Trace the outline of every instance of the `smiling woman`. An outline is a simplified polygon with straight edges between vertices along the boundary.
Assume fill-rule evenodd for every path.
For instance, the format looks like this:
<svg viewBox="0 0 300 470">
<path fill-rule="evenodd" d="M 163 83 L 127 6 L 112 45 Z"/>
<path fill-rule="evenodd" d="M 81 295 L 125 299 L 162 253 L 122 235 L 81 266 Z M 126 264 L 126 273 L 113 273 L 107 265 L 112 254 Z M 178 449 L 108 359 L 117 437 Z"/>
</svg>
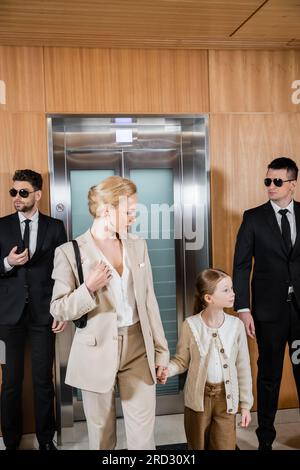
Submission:
<svg viewBox="0 0 300 470">
<path fill-rule="evenodd" d="M 90 213 L 93 217 L 92 227 L 76 239 L 80 251 L 84 283 L 79 282 L 72 243 L 66 243 L 56 250 L 52 277 L 55 281 L 50 311 L 56 320 L 76 320 L 87 314 L 87 321 L 84 329 L 76 329 L 69 358 L 66 377 L 66 383 L 82 390 L 83 404 L 88 428 L 90 449 L 114 449 L 116 442 L 115 386 L 117 382 L 125 419 L 128 449 L 155 449 L 154 438 L 155 406 L 155 382 L 160 380 L 169 356 L 168 348 L 153 287 L 151 268 L 145 241 L 128 235 L 128 228 L 133 223 L 137 200 L 135 184 L 126 178 L 111 176 L 91 188 L 88 195 Z"/>
</svg>

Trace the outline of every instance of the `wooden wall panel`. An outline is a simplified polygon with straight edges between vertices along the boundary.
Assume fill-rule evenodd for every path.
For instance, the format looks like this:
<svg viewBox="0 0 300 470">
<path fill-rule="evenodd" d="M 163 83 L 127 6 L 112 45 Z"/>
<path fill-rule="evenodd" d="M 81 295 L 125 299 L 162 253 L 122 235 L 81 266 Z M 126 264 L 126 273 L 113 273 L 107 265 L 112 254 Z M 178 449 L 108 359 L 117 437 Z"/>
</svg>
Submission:
<svg viewBox="0 0 300 470">
<path fill-rule="evenodd" d="M 208 112 L 208 84 L 207 51 L 173 50 L 86 49 L 66 48 L 45 48 L 46 109 L 48 113 L 198 113 Z"/>
<path fill-rule="evenodd" d="M 258 115 L 260 114 L 239 115 L 229 114 L 211 115 L 209 127 L 210 131 L 211 185 L 211 202 L 213 265 L 232 274 L 232 264 L 236 235 L 242 219 L 242 215 L 245 210 L 263 203 L 267 200 L 263 182 L 267 164 L 273 159 L 279 156 L 289 156 L 298 162 L 300 151 L 300 114 L 285 113 Z M 286 359 L 279 406 L 283 408 L 290 408 L 298 406 L 296 391 L 289 361 Z M 256 377 L 256 366 L 257 352 L 254 340 L 249 340 L 253 372 L 253 377 Z M 298 187 L 298 200 L 300 192 Z"/>
<path fill-rule="evenodd" d="M 0 139 L 1 143 L 0 150 L 0 184 L 2 194 L 0 200 L 0 216 L 10 213 L 14 211 L 11 199 L 8 193 L 12 183 L 11 177 L 16 169 L 29 168 L 42 173 L 45 184 L 40 209 L 48 214 L 49 206 L 47 142 L 46 127 L 46 119 L 44 114 L 24 113 L 0 113 Z"/>
<path fill-rule="evenodd" d="M 0 105 L 0 112 L 5 111 L 15 112 L 20 111 L 44 112 L 45 107 L 44 102 L 44 82 L 43 59 L 43 49 L 40 47 L 10 47 L 0 46 L 0 80 L 4 80 L 6 87 L 6 105 Z"/>
<path fill-rule="evenodd" d="M 299 112 L 300 105 L 293 104 L 291 98 L 293 90 L 291 86 L 293 81 L 300 79 L 300 50 L 284 51 L 239 51 L 210 50 L 209 55 L 209 78 L 210 100 L 210 113 L 223 112 Z"/>
</svg>

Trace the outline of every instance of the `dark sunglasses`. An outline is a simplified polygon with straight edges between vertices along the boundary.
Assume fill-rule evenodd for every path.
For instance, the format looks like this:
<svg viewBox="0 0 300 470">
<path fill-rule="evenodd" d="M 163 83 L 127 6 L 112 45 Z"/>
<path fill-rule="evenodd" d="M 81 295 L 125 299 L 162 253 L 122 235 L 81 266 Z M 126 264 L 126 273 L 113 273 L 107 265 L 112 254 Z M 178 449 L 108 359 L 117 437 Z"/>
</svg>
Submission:
<svg viewBox="0 0 300 470">
<path fill-rule="evenodd" d="M 283 180 L 280 178 L 275 178 L 273 179 L 269 178 L 265 178 L 264 181 L 265 186 L 267 187 L 271 186 L 272 180 L 276 187 L 281 187 L 285 182 L 294 181 L 294 179 L 284 180 Z"/>
<path fill-rule="evenodd" d="M 30 191 L 26 190 L 28 189 L 22 189 L 18 190 L 14 188 L 11 188 L 9 191 L 10 196 L 12 197 L 16 197 L 19 192 L 20 197 L 25 198 L 27 198 L 29 195 L 30 194 L 37 191 L 38 190 Z"/>
</svg>

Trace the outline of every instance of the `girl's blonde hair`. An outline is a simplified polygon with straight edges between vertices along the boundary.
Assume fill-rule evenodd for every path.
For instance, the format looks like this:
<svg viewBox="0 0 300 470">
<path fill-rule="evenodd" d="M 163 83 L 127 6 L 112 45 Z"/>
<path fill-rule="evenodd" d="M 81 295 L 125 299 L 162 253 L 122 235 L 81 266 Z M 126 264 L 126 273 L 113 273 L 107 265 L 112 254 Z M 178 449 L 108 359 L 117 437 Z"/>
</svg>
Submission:
<svg viewBox="0 0 300 470">
<path fill-rule="evenodd" d="M 219 269 L 208 268 L 202 271 L 198 274 L 196 282 L 196 291 L 194 299 L 193 313 L 194 315 L 200 312 L 206 308 L 207 304 L 204 298 L 206 294 L 212 295 L 214 292 L 219 281 L 229 276 L 227 273 Z"/>
<path fill-rule="evenodd" d="M 106 204 L 112 205 L 114 208 L 118 207 L 120 200 L 120 198 L 133 196 L 137 191 L 136 185 L 130 180 L 119 176 L 110 176 L 102 181 L 97 185 L 91 187 L 88 194 L 88 205 L 90 214 L 95 218 L 99 217 L 102 207 Z"/>
</svg>

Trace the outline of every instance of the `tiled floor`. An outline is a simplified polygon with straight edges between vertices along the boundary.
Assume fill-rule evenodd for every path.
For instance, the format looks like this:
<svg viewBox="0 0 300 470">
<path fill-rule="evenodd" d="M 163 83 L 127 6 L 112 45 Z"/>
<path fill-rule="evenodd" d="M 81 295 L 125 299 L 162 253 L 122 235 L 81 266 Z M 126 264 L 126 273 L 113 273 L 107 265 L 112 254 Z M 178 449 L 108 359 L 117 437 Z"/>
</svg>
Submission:
<svg viewBox="0 0 300 470">
<path fill-rule="evenodd" d="M 300 449 L 300 418 L 298 410 L 283 410 L 278 412 L 276 421 L 277 437 L 273 447 L 274 449 L 283 450 L 293 450 Z M 183 424 L 183 415 L 179 414 L 178 415 L 158 416 L 156 419 L 156 427 L 155 436 L 157 445 L 163 445 L 186 442 Z M 68 428 L 64 429 L 62 434 L 63 442 L 61 449 L 67 450 L 88 449 L 88 439 L 86 426 L 86 422 L 79 422 L 72 428 Z M 247 429 L 242 429 L 237 424 L 237 444 L 241 450 L 255 450 L 257 447 L 257 441 L 255 433 L 256 423 L 256 414 L 253 412 L 251 426 Z M 117 425 L 117 432 L 118 440 L 117 449 L 126 449 L 126 440 L 123 420 L 119 419 Z M 21 449 L 33 449 L 38 447 L 34 435 L 25 435 L 22 441 Z M 0 449 L 4 449 L 3 441 L 0 438 Z M 239 416 L 237 416 L 237 423 L 239 423 Z"/>
</svg>

